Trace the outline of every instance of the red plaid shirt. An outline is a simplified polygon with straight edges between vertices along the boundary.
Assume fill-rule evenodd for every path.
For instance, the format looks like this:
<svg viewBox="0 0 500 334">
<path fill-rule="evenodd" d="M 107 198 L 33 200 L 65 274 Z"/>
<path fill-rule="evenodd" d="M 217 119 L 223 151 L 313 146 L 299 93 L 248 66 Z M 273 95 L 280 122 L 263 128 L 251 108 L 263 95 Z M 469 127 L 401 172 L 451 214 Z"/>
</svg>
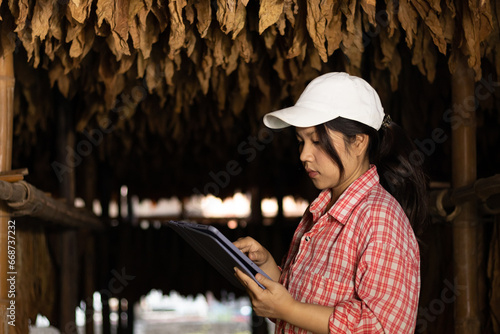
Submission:
<svg viewBox="0 0 500 334">
<path fill-rule="evenodd" d="M 310 206 L 304 215 L 296 230 L 287 256 L 284 263 L 280 281 L 297 301 L 335 307 L 329 319 L 329 329 L 331 333 L 413 333 L 415 328 L 420 282 L 419 248 L 407 217 L 399 204 L 380 184 L 376 166 L 372 167 L 349 186 L 326 214 L 322 214 L 331 197 L 330 189 L 324 190 Z M 276 326 L 276 333 L 307 333 L 309 332 L 277 319 Z"/>
</svg>

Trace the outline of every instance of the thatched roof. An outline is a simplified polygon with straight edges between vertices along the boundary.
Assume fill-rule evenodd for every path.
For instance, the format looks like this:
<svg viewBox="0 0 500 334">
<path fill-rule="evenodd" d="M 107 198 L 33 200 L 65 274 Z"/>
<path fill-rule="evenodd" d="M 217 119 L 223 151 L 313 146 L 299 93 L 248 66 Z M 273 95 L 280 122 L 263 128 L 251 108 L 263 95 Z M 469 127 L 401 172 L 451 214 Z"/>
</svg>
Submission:
<svg viewBox="0 0 500 334">
<path fill-rule="evenodd" d="M 162 2 L 150 0 L 113 1 L 101 0 L 11 0 L 0 3 L 1 54 L 15 53 L 16 103 L 14 162 L 15 167 L 29 167 L 33 183 L 52 192 L 58 179 L 54 168 L 55 154 L 56 114 L 64 99 L 70 102 L 66 111 L 74 116 L 82 160 L 75 161 L 81 189 L 87 182 L 98 183 L 91 171 L 96 170 L 115 185 L 128 184 L 132 192 L 145 196 L 187 195 L 213 181 L 212 175 L 227 170 L 228 161 L 235 160 L 242 169 L 233 176 L 227 186 L 220 186 L 221 194 L 258 185 L 266 194 L 278 191 L 294 193 L 300 180 L 291 134 L 280 133 L 267 145 L 269 132 L 262 130 L 261 119 L 266 112 L 293 103 L 309 80 L 324 72 L 340 69 L 364 77 L 379 91 L 387 111 L 415 136 L 426 137 L 428 130 L 440 125 L 443 110 L 450 107 L 449 74 L 455 70 L 457 52 L 465 54 L 477 80 L 500 71 L 498 1 L 404 0 L 399 1 L 345 0 L 340 1 L 298 0 L 221 0 L 215 1 L 191 0 Z M 494 110 L 496 101 L 481 101 L 485 109 Z M 447 175 L 445 165 L 435 175 Z M 94 133 L 94 143 L 83 133 Z"/>
</svg>

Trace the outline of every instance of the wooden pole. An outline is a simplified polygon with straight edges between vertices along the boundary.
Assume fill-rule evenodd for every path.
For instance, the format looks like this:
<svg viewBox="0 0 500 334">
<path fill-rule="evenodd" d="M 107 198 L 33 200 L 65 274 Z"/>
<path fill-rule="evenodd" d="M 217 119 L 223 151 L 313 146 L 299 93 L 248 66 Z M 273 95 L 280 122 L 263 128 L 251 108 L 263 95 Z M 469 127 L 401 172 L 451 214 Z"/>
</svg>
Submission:
<svg viewBox="0 0 500 334">
<path fill-rule="evenodd" d="M 111 184 L 112 174 L 111 169 L 108 163 L 104 162 L 99 165 L 98 172 L 98 186 L 102 211 L 101 219 L 106 222 L 109 221 L 109 210 L 111 199 Z M 99 254 L 98 258 L 100 270 L 99 279 L 99 290 L 108 287 L 109 281 L 111 279 L 110 274 L 111 265 L 110 264 L 110 239 L 108 233 L 99 235 L 97 243 L 99 250 Z M 106 293 L 101 294 L 102 310 L 102 325 L 101 334 L 110 334 L 111 332 L 109 297 Z"/>
<path fill-rule="evenodd" d="M 461 212 L 453 222 L 453 248 L 456 291 L 455 312 L 455 334 L 479 334 L 480 330 L 477 267 L 478 269 L 478 259 L 477 220 L 476 213 L 477 209 L 475 201 L 470 201 L 461 205 Z M 475 84 L 473 71 L 467 65 L 467 61 L 460 51 L 456 51 L 460 54 L 456 70 L 452 75 L 452 95 L 454 123 L 452 124 L 452 188 L 457 188 L 472 185 L 476 180 L 476 125 L 474 84 Z"/>
<path fill-rule="evenodd" d="M 0 56 L 0 172 L 11 170 L 13 130 L 14 100 L 14 85 L 15 83 L 13 61 L 13 54 Z M 7 280 L 8 265 L 7 257 L 9 213 L 4 202 L 0 200 L 0 333 L 9 333 L 7 310 L 10 304 Z"/>
<path fill-rule="evenodd" d="M 29 216 L 38 218 L 43 220 L 50 224 L 60 224 L 66 227 L 73 227 L 95 229 L 104 229 L 104 224 L 91 211 L 80 208 L 76 208 L 70 203 L 63 202 L 52 197 L 28 183 L 24 181 L 20 181 L 12 183 L 0 180 L 0 200 L 4 200 L 13 213 L 19 216 Z"/>
<path fill-rule="evenodd" d="M 78 304 L 78 299 L 77 295 L 79 282 L 77 254 L 78 256 L 78 243 L 77 232 L 74 230 L 63 230 L 60 234 L 60 246 L 59 251 L 61 256 L 60 271 L 60 297 L 59 301 L 60 309 L 60 320 L 59 327 L 61 331 L 67 334 L 76 334 L 77 332 L 75 309 Z M 68 161 L 67 156 L 70 152 L 74 152 L 75 144 L 75 138 L 72 113 L 69 103 L 65 98 L 59 95 L 58 102 L 58 135 L 57 139 L 58 161 Z M 74 166 L 70 166 L 67 173 L 62 176 L 62 181 L 60 184 L 60 190 L 61 194 L 69 203 L 73 204 L 75 197 L 75 173 Z"/>
<path fill-rule="evenodd" d="M 81 235 L 84 246 L 84 283 L 84 299 L 86 304 L 85 317 L 86 315 L 85 328 L 85 334 L 94 334 L 94 320 L 93 295 L 96 290 L 95 281 L 96 283 L 96 263 L 95 240 L 92 231 L 85 229 Z M 88 210 L 92 212 L 93 202 L 97 194 L 97 182 L 96 178 L 97 172 L 97 167 L 95 159 L 91 154 L 84 163 L 84 174 L 88 181 L 83 184 L 83 191 L 85 204 Z"/>
<path fill-rule="evenodd" d="M 252 187 L 251 192 L 251 211 L 250 222 L 252 231 L 256 231 L 261 228 L 262 224 L 263 215 L 261 207 L 262 197 L 260 191 L 258 187 Z M 259 316 L 252 310 L 251 320 L 252 328 L 252 334 L 261 334 L 268 333 L 267 324 L 265 321 L 265 318 Z"/>
</svg>

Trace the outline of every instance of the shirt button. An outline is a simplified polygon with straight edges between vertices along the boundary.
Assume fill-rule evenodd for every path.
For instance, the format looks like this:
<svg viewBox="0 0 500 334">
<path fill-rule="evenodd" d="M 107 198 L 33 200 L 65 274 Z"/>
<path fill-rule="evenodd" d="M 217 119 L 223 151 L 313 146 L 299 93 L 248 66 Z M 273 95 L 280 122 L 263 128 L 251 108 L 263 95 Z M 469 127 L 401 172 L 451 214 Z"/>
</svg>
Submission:
<svg viewBox="0 0 500 334">
<path fill-rule="evenodd" d="M 305 241 L 309 242 L 310 240 L 310 236 L 306 236 L 305 239 Z"/>
</svg>

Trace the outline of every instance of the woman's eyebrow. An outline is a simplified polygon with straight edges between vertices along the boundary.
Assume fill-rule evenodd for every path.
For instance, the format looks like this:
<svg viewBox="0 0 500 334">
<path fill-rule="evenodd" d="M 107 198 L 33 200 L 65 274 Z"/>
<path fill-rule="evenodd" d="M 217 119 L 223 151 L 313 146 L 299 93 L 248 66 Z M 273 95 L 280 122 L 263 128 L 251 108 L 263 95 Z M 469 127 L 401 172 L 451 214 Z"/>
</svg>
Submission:
<svg viewBox="0 0 500 334">
<path fill-rule="evenodd" d="M 312 137 L 316 132 L 316 130 L 314 129 L 312 130 L 311 130 L 305 133 L 304 134 L 305 137 Z M 296 131 L 296 136 L 301 139 L 303 139 L 303 137 L 297 132 Z"/>
</svg>

